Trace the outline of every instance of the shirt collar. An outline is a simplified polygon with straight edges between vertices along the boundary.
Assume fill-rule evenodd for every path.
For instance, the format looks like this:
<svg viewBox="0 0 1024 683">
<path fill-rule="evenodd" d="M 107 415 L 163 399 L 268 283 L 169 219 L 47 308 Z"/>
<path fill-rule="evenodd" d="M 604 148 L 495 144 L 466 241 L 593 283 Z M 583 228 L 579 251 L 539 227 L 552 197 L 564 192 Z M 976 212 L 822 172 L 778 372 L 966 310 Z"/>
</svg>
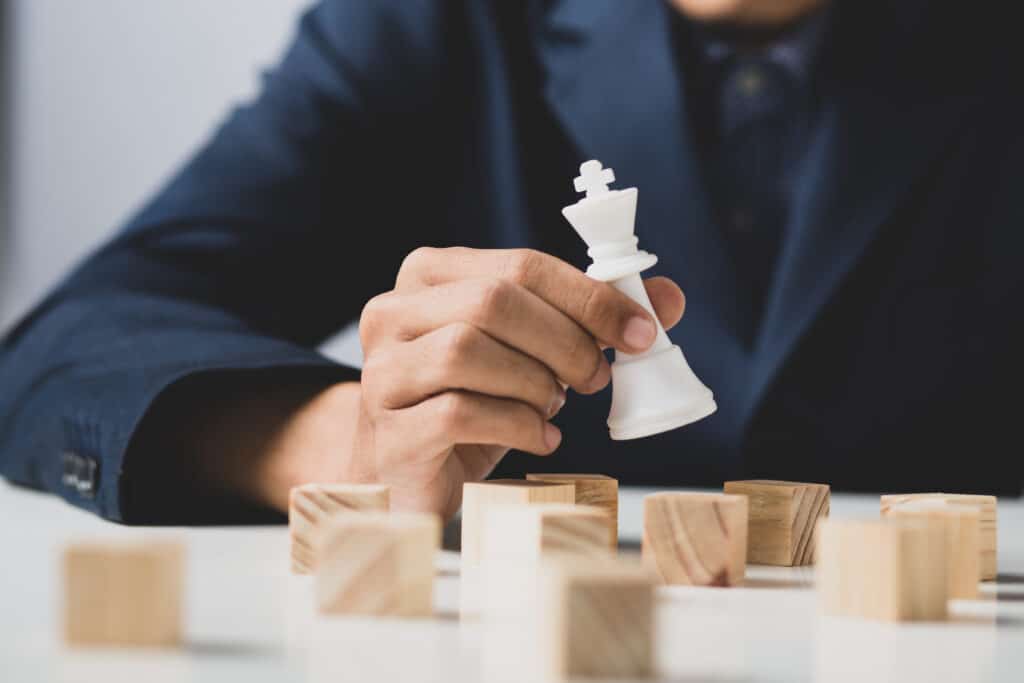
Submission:
<svg viewBox="0 0 1024 683">
<path fill-rule="evenodd" d="M 782 68 L 798 81 L 805 82 L 812 73 L 825 30 L 828 8 L 815 12 L 815 13 L 768 45 L 753 51 L 744 51 L 737 48 L 735 44 L 707 31 L 695 30 L 698 53 L 709 66 L 718 67 L 735 57 L 744 56 L 755 56 L 766 59 Z"/>
</svg>

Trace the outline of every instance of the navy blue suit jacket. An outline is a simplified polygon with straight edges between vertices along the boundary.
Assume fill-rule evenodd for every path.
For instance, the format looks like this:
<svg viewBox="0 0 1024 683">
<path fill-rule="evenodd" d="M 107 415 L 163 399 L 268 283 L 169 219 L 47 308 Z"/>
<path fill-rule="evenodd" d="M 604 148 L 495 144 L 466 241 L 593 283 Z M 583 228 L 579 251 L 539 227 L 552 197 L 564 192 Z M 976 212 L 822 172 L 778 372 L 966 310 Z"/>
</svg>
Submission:
<svg viewBox="0 0 1024 683">
<path fill-rule="evenodd" d="M 676 279 L 688 294 L 687 316 L 671 335 L 718 399 L 718 413 L 685 429 L 634 442 L 610 442 L 607 433 L 608 394 L 571 398 L 558 419 L 566 438 L 557 456 L 543 460 L 512 454 L 502 470 L 606 471 L 627 483 L 717 485 L 726 477 L 766 477 L 829 482 L 839 489 L 939 489 L 1018 493 L 1023 479 L 1015 411 L 1020 385 L 1024 135 L 1018 40 L 1003 40 L 1000 17 L 961 17 L 941 3 L 840 3 L 818 68 L 822 116 L 794 197 L 793 215 L 757 341 L 745 341 L 749 299 L 711 216 L 686 104 L 703 95 L 682 76 L 668 4 L 655 0 L 567 0 L 559 2 L 370 0 L 325 2 L 306 14 L 290 49 L 255 101 L 233 111 L 199 153 L 118 236 L 88 259 L 7 335 L 0 350 L 0 469 L 9 480 L 52 491 L 111 520 L 198 521 L 215 513 L 195 510 L 187 484 L 130 478 L 174 454 L 132 448 L 133 435 L 158 397 L 188 379 L 272 371 L 343 379 L 357 375 L 319 356 L 316 345 L 356 317 L 367 299 L 391 287 L 402 257 L 417 246 L 534 247 L 585 267 L 585 249 L 559 212 L 576 198 L 571 183 L 582 160 L 595 157 L 614 168 L 622 186 L 639 186 L 638 233 L 642 247 L 661 257 L 656 271 Z M 162 509 L 143 516 L 132 501 L 163 499 Z"/>
</svg>

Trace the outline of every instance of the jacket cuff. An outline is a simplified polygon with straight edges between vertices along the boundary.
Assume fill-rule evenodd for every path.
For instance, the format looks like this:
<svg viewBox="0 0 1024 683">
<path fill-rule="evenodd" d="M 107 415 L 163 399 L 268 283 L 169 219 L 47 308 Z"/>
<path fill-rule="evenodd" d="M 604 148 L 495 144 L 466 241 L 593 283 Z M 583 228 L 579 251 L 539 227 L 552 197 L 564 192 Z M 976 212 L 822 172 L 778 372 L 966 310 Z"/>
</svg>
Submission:
<svg viewBox="0 0 1024 683">
<path fill-rule="evenodd" d="M 68 502 L 115 522 L 134 524 L 189 524 L 268 523 L 284 521 L 282 514 L 239 500 L 209 494 L 171 461 L 181 453 L 165 452 L 147 453 L 144 461 L 131 452 L 132 440 L 155 404 L 174 387 L 208 376 L 223 374 L 244 377 L 251 374 L 278 373 L 284 377 L 337 382 L 358 380 L 359 371 L 335 364 L 317 352 L 288 346 L 287 350 L 267 355 L 165 369 L 155 374 L 148 370 L 146 380 L 141 382 L 138 373 L 120 373 L 75 382 L 73 398 L 64 404 L 78 407 L 63 414 L 56 446 L 58 457 L 50 459 L 51 466 L 42 475 L 44 487 L 56 492 Z M 132 476 L 125 477 L 129 463 Z"/>
</svg>

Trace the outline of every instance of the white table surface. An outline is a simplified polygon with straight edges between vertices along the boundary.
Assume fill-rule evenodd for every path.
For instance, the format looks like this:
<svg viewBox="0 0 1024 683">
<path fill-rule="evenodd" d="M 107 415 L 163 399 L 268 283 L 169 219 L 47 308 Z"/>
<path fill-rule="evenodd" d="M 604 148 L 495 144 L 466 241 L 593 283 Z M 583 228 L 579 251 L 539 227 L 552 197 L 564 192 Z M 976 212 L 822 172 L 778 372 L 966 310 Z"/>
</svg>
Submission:
<svg viewBox="0 0 1024 683">
<path fill-rule="evenodd" d="M 458 556 L 442 553 L 436 595 L 438 617 L 428 620 L 319 618 L 311 610 L 308 578 L 288 574 L 287 533 L 284 527 L 182 529 L 137 529 L 108 524 L 79 511 L 52 497 L 0 485 L 0 681 L 120 682 L 331 681 L 443 681 L 453 683 L 481 680 L 480 625 L 458 620 Z M 1024 502 L 1010 501 L 999 503 L 999 582 L 984 585 L 982 600 L 953 602 L 950 623 L 889 624 L 819 616 L 809 568 L 748 567 L 748 583 L 742 588 L 660 588 L 658 614 L 658 667 L 665 681 L 928 681 L 1024 681 Z M 74 539 L 140 536 L 183 537 L 188 547 L 186 646 L 175 650 L 68 649 L 61 642 L 58 552 L 64 543 Z M 620 530 L 626 545 L 639 538 L 641 489 L 623 489 L 620 504 Z M 832 501 L 833 516 L 877 516 L 878 497 L 835 495 Z"/>
</svg>

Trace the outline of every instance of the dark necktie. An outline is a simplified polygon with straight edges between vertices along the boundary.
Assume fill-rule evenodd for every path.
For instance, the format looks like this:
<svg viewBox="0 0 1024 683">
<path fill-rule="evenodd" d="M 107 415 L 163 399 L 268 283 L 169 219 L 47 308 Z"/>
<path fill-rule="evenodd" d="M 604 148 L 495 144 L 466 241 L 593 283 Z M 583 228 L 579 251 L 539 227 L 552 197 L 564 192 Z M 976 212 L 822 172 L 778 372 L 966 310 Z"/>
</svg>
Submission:
<svg viewBox="0 0 1024 683">
<path fill-rule="evenodd" d="M 798 137 L 804 123 L 795 81 L 782 66 L 762 57 L 734 56 L 721 65 L 719 88 L 718 143 L 712 158 L 712 189 L 718 214 L 742 281 L 749 291 L 752 308 L 749 318 L 748 341 L 756 337 L 774 272 L 789 212 L 791 167 L 801 147 Z"/>
</svg>

